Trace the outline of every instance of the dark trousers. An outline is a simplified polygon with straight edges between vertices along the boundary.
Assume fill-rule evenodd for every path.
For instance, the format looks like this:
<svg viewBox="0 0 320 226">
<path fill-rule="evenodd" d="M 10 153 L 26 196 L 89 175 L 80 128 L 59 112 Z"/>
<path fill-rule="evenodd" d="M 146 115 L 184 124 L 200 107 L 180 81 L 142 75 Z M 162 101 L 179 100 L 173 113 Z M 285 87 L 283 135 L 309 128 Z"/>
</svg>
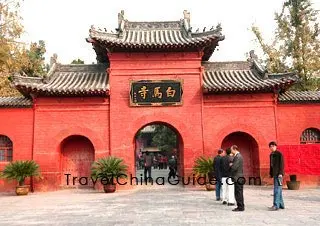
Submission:
<svg viewBox="0 0 320 226">
<path fill-rule="evenodd" d="M 216 200 L 220 200 L 221 198 L 221 188 L 222 186 L 221 179 L 217 179 L 216 184 L 216 189 L 215 187 L 216 195 Z"/>
<path fill-rule="evenodd" d="M 152 178 L 151 175 L 151 166 L 149 167 L 145 167 L 144 170 L 144 176 L 145 182 L 146 182 L 148 178 L 150 182 Z M 148 172 L 148 177 L 147 175 Z"/>
<path fill-rule="evenodd" d="M 244 210 L 245 205 L 244 207 L 243 189 L 243 184 L 241 183 L 242 181 L 240 180 L 240 184 L 236 181 L 234 182 L 235 190 L 235 197 L 237 204 L 237 208 L 240 209 Z"/>
<path fill-rule="evenodd" d="M 168 179 L 170 179 L 172 176 L 175 180 L 176 174 L 176 172 L 174 167 L 169 167 L 170 171 L 169 170 L 169 175 Z"/>
</svg>

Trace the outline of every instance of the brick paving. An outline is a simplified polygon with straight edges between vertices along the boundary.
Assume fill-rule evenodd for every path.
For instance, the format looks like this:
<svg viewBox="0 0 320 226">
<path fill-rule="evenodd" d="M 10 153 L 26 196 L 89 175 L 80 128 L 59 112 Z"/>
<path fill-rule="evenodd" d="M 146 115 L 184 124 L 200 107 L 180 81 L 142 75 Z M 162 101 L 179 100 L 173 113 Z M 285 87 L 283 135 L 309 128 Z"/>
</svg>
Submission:
<svg viewBox="0 0 320 226">
<path fill-rule="evenodd" d="M 0 194 L 0 225 L 198 225 L 298 225 L 319 225 L 320 214 L 319 210 L 320 204 L 320 189 L 307 189 L 295 191 L 284 190 L 284 198 L 286 209 L 275 212 L 268 211 L 267 207 L 272 205 L 272 187 L 263 187 L 245 186 L 244 195 L 246 208 L 246 212 L 231 212 L 234 207 L 223 205 L 215 200 L 215 191 L 208 192 L 201 188 L 184 188 L 180 186 L 167 185 L 163 186 L 155 185 L 144 185 L 132 190 L 120 190 L 115 193 L 107 194 L 99 191 L 79 189 L 61 190 L 56 192 L 32 193 L 27 196 L 21 197 L 6 193 Z M 157 174 L 166 174 L 165 170 Z"/>
</svg>

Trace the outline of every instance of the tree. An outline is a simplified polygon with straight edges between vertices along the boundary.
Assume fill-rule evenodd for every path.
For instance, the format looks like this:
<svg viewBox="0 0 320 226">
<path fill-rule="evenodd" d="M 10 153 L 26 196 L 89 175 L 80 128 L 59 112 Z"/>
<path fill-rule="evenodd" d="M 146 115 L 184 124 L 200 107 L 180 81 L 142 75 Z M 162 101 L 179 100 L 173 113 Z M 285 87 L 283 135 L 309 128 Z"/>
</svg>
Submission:
<svg viewBox="0 0 320 226">
<path fill-rule="evenodd" d="M 24 43 L 20 42 L 19 39 L 23 32 L 23 27 L 21 23 L 21 17 L 19 16 L 20 0 L 0 0 L 0 96 L 13 96 L 20 95 L 18 91 L 11 86 L 8 77 L 14 73 L 19 72 L 27 75 L 28 76 L 42 76 L 47 72 L 44 61 L 44 55 L 46 51 L 44 41 L 40 40 L 39 42 L 31 43 L 29 47 Z"/>
<path fill-rule="evenodd" d="M 17 55 L 19 47 L 19 42 L 17 41 L 20 37 L 23 31 L 23 27 L 21 23 L 21 18 L 19 15 L 19 1 L 0 0 L 0 96 L 14 96 L 19 95 L 19 92 L 15 89 L 11 87 L 8 78 L 8 74 L 16 69 L 16 64 L 15 59 L 17 59 Z"/>
<path fill-rule="evenodd" d="M 47 72 L 47 68 L 45 64 L 45 59 L 44 55 L 46 51 L 45 44 L 44 40 L 40 40 L 37 44 L 37 42 L 31 43 L 28 49 L 23 48 L 19 53 L 19 58 L 18 56 L 17 62 L 19 67 L 18 69 L 20 72 L 32 77 L 37 77 L 42 76 Z"/>
<path fill-rule="evenodd" d="M 293 87 L 295 90 L 319 90 L 320 84 L 320 37 L 318 16 L 318 12 L 312 8 L 310 0 L 285 0 L 280 13 L 275 13 L 275 19 L 277 23 L 274 39 L 271 44 L 267 44 L 264 40 L 259 28 L 255 26 L 252 26 L 252 30 L 266 57 L 266 65 L 269 72 L 278 73 L 288 71 L 296 71 L 302 81 Z"/>
<path fill-rule="evenodd" d="M 15 61 L 17 58 L 16 54 L 19 52 L 19 44 L 18 40 L 23 32 L 23 27 L 21 23 L 21 18 L 19 14 L 20 1 L 8 0 L 0 0 L 0 72 L 14 71 L 16 67 Z"/>
<path fill-rule="evenodd" d="M 156 125 L 155 128 L 155 135 L 153 136 L 152 141 L 153 145 L 157 146 L 160 151 L 163 151 L 169 153 L 174 149 L 172 148 L 176 148 L 177 142 L 177 137 L 174 131 L 173 131 L 168 127 L 164 125 Z"/>
<path fill-rule="evenodd" d="M 75 59 L 70 63 L 73 64 L 84 64 L 84 61 L 78 58 L 79 59 Z"/>
</svg>

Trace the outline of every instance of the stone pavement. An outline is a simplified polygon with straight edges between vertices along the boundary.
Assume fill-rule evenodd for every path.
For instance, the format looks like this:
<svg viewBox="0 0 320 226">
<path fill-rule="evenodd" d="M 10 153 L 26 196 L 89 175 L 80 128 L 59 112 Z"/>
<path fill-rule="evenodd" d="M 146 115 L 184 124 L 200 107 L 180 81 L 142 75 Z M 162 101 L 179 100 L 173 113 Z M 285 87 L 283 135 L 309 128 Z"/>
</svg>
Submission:
<svg viewBox="0 0 320 226">
<path fill-rule="evenodd" d="M 267 207 L 272 205 L 272 187 L 263 187 L 245 186 L 244 195 L 246 208 L 246 212 L 231 212 L 234 207 L 222 205 L 214 199 L 215 195 L 214 191 L 209 192 L 202 188 L 184 188 L 180 186 L 167 185 L 163 186 L 155 185 L 144 185 L 132 190 L 124 190 L 109 194 L 93 190 L 76 189 L 42 193 L 32 193 L 27 196 L 21 197 L 4 193 L 0 194 L 0 225 L 198 225 L 224 225 L 228 226 L 235 225 L 319 225 L 320 213 L 320 189 L 310 189 L 296 191 L 284 190 L 284 198 L 286 209 L 275 212 L 267 211 Z"/>
</svg>

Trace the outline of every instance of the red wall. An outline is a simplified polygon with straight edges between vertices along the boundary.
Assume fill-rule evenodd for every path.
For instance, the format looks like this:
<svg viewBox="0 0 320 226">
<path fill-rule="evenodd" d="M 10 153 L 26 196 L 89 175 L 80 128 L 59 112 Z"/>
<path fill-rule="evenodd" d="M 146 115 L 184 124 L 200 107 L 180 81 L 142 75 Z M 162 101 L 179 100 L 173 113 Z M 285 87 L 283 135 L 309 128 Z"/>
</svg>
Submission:
<svg viewBox="0 0 320 226">
<path fill-rule="evenodd" d="M 33 108 L 8 109 L 2 108 L 0 110 L 0 135 L 4 135 L 10 138 L 13 144 L 13 160 L 17 160 L 32 159 L 33 125 Z M 10 183 L 5 182 L 4 180 L 0 180 L 0 191 L 11 191 L 16 185 L 15 180 Z M 4 167 L 9 163 L 5 162 L 0 162 L 0 171 L 4 169 Z"/>
<path fill-rule="evenodd" d="M 279 141 L 282 145 L 293 144 L 300 144 L 300 136 L 304 130 L 311 127 L 320 129 L 320 104 L 298 104 L 294 105 L 290 104 L 279 104 L 277 109 L 278 125 Z"/>
<path fill-rule="evenodd" d="M 35 130 L 36 138 L 34 142 L 34 159 L 40 166 L 42 170 L 43 179 L 35 184 L 35 190 L 45 190 L 58 189 L 61 184 L 61 155 L 61 144 L 64 139 L 73 135 L 80 135 L 89 139 L 93 145 L 95 150 L 95 159 L 104 156 L 109 155 L 109 100 L 104 98 L 38 98 L 35 103 Z"/>
<path fill-rule="evenodd" d="M 180 134 L 183 139 L 182 155 L 184 156 L 184 160 L 183 166 L 184 172 L 180 172 L 186 175 L 190 175 L 195 158 L 203 153 L 202 130 L 201 120 L 202 118 L 202 96 L 201 55 L 197 53 L 155 53 L 151 55 L 147 54 L 128 54 L 116 53 L 109 55 L 110 63 L 110 85 L 111 89 L 110 104 L 110 140 L 111 154 L 124 158 L 129 167 L 129 173 L 135 174 L 134 163 L 134 138 L 137 132 L 147 124 L 155 122 L 162 122 L 168 124 L 172 127 Z M 183 106 L 158 107 L 129 107 L 129 93 L 130 87 L 129 80 L 141 80 L 143 79 L 153 79 L 157 80 L 172 79 L 183 79 Z M 126 134 L 124 136 L 118 134 Z"/>
<path fill-rule="evenodd" d="M 205 95 L 204 100 L 204 118 L 203 122 L 204 128 L 205 153 L 210 156 L 214 156 L 217 154 L 217 150 L 220 148 L 225 137 L 234 132 L 243 132 L 248 134 L 257 142 L 259 151 L 252 154 L 257 156 L 260 163 L 259 170 L 263 181 L 267 176 L 269 164 L 269 154 L 268 143 L 272 140 L 276 140 L 275 115 L 275 106 L 273 94 L 229 94 L 227 95 Z"/>
<path fill-rule="evenodd" d="M 111 154 L 123 158 L 129 166 L 129 173 L 135 174 L 135 136 L 138 131 L 145 126 L 152 123 L 163 123 L 171 127 L 178 133 L 180 138 L 179 145 L 181 160 L 181 175 L 191 176 L 194 161 L 199 155 L 215 156 L 217 149 L 221 147 L 224 139 L 230 134 L 236 132 L 242 132 L 248 134 L 256 142 L 258 147 L 253 152 L 258 163 L 255 168 L 260 174 L 264 182 L 272 182 L 268 179 L 269 163 L 269 155 L 268 142 L 275 140 L 280 145 L 298 145 L 302 131 L 310 127 L 320 128 L 320 104 L 300 104 L 292 105 L 276 104 L 274 94 L 245 94 L 203 95 L 202 90 L 202 77 L 201 54 L 195 53 L 171 53 L 135 54 L 116 53 L 108 55 L 111 63 L 109 72 L 110 98 L 93 97 L 89 98 L 36 98 L 33 109 L 0 109 L 0 133 L 9 137 L 13 141 L 14 160 L 23 159 L 33 159 L 38 162 L 42 171 L 43 179 L 35 182 L 35 191 L 60 189 L 61 183 L 61 143 L 68 137 L 74 135 L 80 135 L 88 138 L 94 147 L 95 159 Z M 167 79 L 183 79 L 183 106 L 155 107 L 148 106 L 140 107 L 129 107 L 129 100 L 130 80 L 141 80 L 144 79 L 162 80 Z M 306 184 L 317 184 L 320 180 L 320 175 L 299 175 L 298 178 Z M 0 191 L 12 189 L 14 184 L 0 182 Z M 8 163 L 0 162 L 0 170 Z"/>
<path fill-rule="evenodd" d="M 315 150 L 317 153 L 320 149 L 320 144 L 313 145 L 303 144 L 298 148 L 291 148 L 300 144 L 300 137 L 303 131 L 311 127 L 320 129 L 320 104 L 279 104 L 277 108 L 278 128 L 278 132 L 279 136 L 278 143 L 284 146 L 285 150 L 290 146 L 290 152 L 294 151 L 297 152 L 301 149 L 302 150 L 306 149 Z M 293 172 L 297 175 L 297 179 L 301 181 L 301 187 L 307 186 L 320 185 L 320 174 L 315 175 L 311 175 L 302 169 L 297 173 Z M 315 158 L 311 155 L 307 155 L 306 153 L 302 153 L 300 158 L 304 159 Z M 286 176 L 286 179 L 289 180 L 289 173 L 293 173 L 290 168 Z M 306 160 L 312 164 L 312 161 Z M 319 152 L 315 156 L 319 156 Z M 298 164 L 297 168 L 301 166 Z"/>
</svg>

